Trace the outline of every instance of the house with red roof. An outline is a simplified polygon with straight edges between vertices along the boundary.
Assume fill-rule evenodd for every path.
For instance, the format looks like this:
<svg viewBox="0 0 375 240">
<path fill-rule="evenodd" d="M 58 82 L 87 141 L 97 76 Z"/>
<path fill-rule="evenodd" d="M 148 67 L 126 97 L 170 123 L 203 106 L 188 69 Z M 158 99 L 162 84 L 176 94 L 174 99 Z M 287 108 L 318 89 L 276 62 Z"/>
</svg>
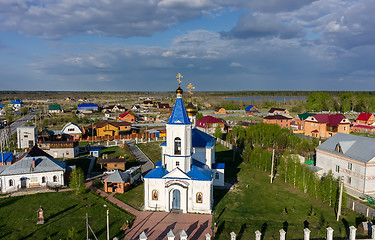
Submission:
<svg viewBox="0 0 375 240">
<path fill-rule="evenodd" d="M 202 118 L 197 120 L 196 121 L 196 126 L 198 129 L 207 133 L 214 133 L 217 126 L 219 125 L 222 130 L 223 133 L 224 131 L 225 123 L 224 121 L 211 116 L 206 116 Z"/>
<path fill-rule="evenodd" d="M 119 120 L 122 121 L 131 123 L 135 123 L 136 121 L 136 117 L 130 110 L 129 112 L 125 112 L 118 117 Z"/>
<path fill-rule="evenodd" d="M 293 118 L 282 115 L 269 115 L 263 118 L 263 123 L 270 124 L 276 124 L 280 126 L 282 128 L 290 128 L 291 126 L 291 121 L 292 119 Z"/>
<path fill-rule="evenodd" d="M 304 127 L 305 131 L 305 135 L 315 137 L 328 138 L 334 135 L 339 132 L 350 134 L 350 120 L 346 118 L 343 114 L 317 114 L 307 117 L 305 120 Z"/>
<path fill-rule="evenodd" d="M 367 125 L 371 125 L 375 122 L 375 118 L 373 114 L 371 113 L 360 113 L 356 120 L 356 123 L 359 124 Z"/>
</svg>

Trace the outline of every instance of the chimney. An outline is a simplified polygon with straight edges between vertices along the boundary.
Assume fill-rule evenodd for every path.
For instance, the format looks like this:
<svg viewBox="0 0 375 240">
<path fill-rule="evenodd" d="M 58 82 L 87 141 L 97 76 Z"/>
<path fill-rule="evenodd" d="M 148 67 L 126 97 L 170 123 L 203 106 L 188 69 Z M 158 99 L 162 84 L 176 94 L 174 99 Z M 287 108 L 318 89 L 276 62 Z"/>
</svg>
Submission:
<svg viewBox="0 0 375 240">
<path fill-rule="evenodd" d="M 36 164 L 36 161 L 34 157 L 32 163 L 32 168 L 35 168 Z"/>
</svg>

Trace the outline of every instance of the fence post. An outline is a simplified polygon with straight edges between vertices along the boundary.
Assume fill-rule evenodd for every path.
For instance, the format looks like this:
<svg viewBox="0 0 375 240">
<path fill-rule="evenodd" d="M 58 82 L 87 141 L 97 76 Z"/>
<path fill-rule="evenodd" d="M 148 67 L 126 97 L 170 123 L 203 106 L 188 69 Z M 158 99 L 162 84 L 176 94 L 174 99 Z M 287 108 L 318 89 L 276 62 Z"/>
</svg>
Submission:
<svg viewBox="0 0 375 240">
<path fill-rule="evenodd" d="M 173 232 L 172 233 L 172 229 L 170 229 L 170 230 L 167 234 L 167 239 L 170 240 L 174 240 L 175 238 L 175 236 Z"/>
<path fill-rule="evenodd" d="M 256 236 L 256 240 L 261 240 L 261 237 L 262 233 L 258 230 L 255 232 Z"/>
<path fill-rule="evenodd" d="M 206 240 L 211 240 L 211 235 L 208 233 L 205 234 Z"/>
<path fill-rule="evenodd" d="M 326 239 L 329 240 L 333 240 L 333 234 L 334 230 L 330 227 L 328 227 L 327 230 L 327 235 Z"/>
<path fill-rule="evenodd" d="M 230 233 L 231 240 L 236 240 L 236 234 L 233 232 Z"/>
<path fill-rule="evenodd" d="M 144 231 L 139 235 L 139 240 L 147 240 L 147 236 Z"/>
<path fill-rule="evenodd" d="M 280 240 L 285 240 L 286 235 L 286 231 L 284 229 L 280 229 L 282 230 L 279 230 L 280 236 Z"/>
<path fill-rule="evenodd" d="M 366 217 L 368 217 L 369 213 L 369 207 L 367 207 L 366 212 Z"/>
<path fill-rule="evenodd" d="M 311 231 L 307 228 L 305 228 L 304 231 L 304 240 L 309 240 L 310 239 L 310 235 Z"/>
<path fill-rule="evenodd" d="M 187 240 L 188 236 L 184 229 L 180 232 L 180 240 Z"/>
<path fill-rule="evenodd" d="M 355 201 L 353 199 L 352 206 L 352 210 L 355 211 Z"/>
<path fill-rule="evenodd" d="M 356 238 L 356 228 L 353 226 L 351 226 L 349 227 L 350 231 L 349 240 L 355 240 Z"/>
<path fill-rule="evenodd" d="M 372 231 L 371 238 L 375 240 L 375 225 L 372 225 L 371 228 Z"/>
</svg>

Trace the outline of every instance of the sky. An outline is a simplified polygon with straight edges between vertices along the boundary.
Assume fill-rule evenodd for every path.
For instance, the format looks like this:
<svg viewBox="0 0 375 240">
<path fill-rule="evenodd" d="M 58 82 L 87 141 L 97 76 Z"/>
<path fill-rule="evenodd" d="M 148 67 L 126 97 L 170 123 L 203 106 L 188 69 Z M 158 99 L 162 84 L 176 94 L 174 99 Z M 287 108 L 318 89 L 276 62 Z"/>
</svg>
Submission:
<svg viewBox="0 0 375 240">
<path fill-rule="evenodd" d="M 369 0 L 176 0 L 0 0 L 0 90 L 44 91 L 48 90 L 65 91 L 172 91 L 177 87 L 176 74 L 182 73 L 182 88 L 191 82 L 198 91 L 226 91 L 291 90 L 300 91 L 323 90 L 375 90 L 375 1 Z"/>
</svg>

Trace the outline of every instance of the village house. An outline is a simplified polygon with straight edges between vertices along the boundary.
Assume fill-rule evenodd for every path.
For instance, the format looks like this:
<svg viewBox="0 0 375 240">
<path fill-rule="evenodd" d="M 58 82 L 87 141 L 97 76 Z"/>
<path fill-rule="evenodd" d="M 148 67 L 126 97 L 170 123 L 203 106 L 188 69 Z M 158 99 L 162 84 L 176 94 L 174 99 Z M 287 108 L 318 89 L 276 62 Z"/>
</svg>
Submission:
<svg viewBox="0 0 375 240">
<path fill-rule="evenodd" d="M 147 100 L 143 101 L 143 102 L 142 106 L 145 108 L 149 108 L 154 106 L 154 102 L 151 100 Z"/>
<path fill-rule="evenodd" d="M 344 177 L 344 186 L 361 194 L 375 194 L 375 139 L 342 133 L 337 133 L 316 148 L 316 166 L 320 175 L 326 174 L 331 170 L 335 178 Z"/>
<path fill-rule="evenodd" d="M 270 124 L 276 124 L 280 126 L 282 128 L 290 128 L 291 126 L 291 121 L 292 119 L 293 118 L 282 115 L 270 115 L 263 118 L 263 123 Z"/>
<path fill-rule="evenodd" d="M 214 117 L 210 116 L 206 116 L 202 118 L 197 120 L 196 121 L 196 128 L 207 133 L 214 133 L 217 126 L 221 126 L 220 127 L 223 133 L 225 130 L 225 122 Z"/>
<path fill-rule="evenodd" d="M 25 157 L 18 161 L 8 166 L 1 166 L 6 168 L 0 168 L 0 182 L 1 192 L 4 193 L 13 192 L 21 189 L 39 187 L 45 187 L 50 186 L 55 187 L 59 187 L 64 185 L 64 176 L 66 169 L 66 163 L 55 159 L 43 156 L 39 156 L 37 157 Z"/>
<path fill-rule="evenodd" d="M 292 124 L 290 124 L 293 131 L 293 132 L 298 133 L 304 133 L 304 123 L 307 117 L 314 115 L 316 114 L 310 113 L 302 113 L 297 115 L 297 118 L 292 118 L 291 123 Z"/>
<path fill-rule="evenodd" d="M 61 131 L 62 134 L 66 134 L 71 136 L 73 139 L 74 140 L 78 140 L 82 135 L 82 131 L 81 127 L 80 127 L 76 124 L 72 122 L 68 122 L 70 123 L 65 124 Z"/>
<path fill-rule="evenodd" d="M 0 152 L 0 166 L 6 165 L 10 165 L 12 164 L 14 159 L 13 157 L 13 153 L 9 152 L 8 153 L 6 152 Z"/>
<path fill-rule="evenodd" d="M 110 192 L 123 193 L 128 189 L 130 188 L 130 177 L 128 173 L 126 173 L 116 170 L 118 171 L 116 171 L 108 176 L 104 181 L 104 188 L 105 192 Z"/>
<path fill-rule="evenodd" d="M 118 117 L 119 120 L 122 121 L 131 123 L 135 123 L 136 121 L 136 117 L 130 110 L 129 112 L 125 112 Z"/>
<path fill-rule="evenodd" d="M 62 107 L 58 104 L 53 104 L 55 105 L 49 105 L 49 107 L 48 112 L 51 113 L 61 113 L 64 111 L 60 108 Z"/>
<path fill-rule="evenodd" d="M 108 112 L 125 112 L 126 110 L 126 108 L 120 105 L 109 105 L 111 106 L 104 107 L 102 110 L 103 113 Z"/>
<path fill-rule="evenodd" d="M 91 103 L 80 103 L 82 104 L 78 104 L 78 111 L 98 111 L 99 108 L 97 104 Z"/>
<path fill-rule="evenodd" d="M 17 128 L 17 146 L 19 149 L 28 148 L 36 144 L 37 135 L 36 132 L 36 128 L 33 126 L 23 126 Z"/>
<path fill-rule="evenodd" d="M 371 113 L 360 113 L 358 117 L 356 118 L 355 123 L 360 124 L 366 125 L 370 125 L 374 124 L 375 118 L 373 114 Z"/>
<path fill-rule="evenodd" d="M 157 103 L 157 108 L 161 111 L 169 111 L 170 109 L 170 107 L 168 103 Z"/>
<path fill-rule="evenodd" d="M 316 114 L 306 118 L 304 126 L 305 135 L 315 137 L 328 138 L 334 135 L 339 132 L 344 133 L 350 133 L 350 121 L 342 114 Z"/>
<path fill-rule="evenodd" d="M 15 111 L 19 111 L 20 109 L 20 108 L 24 107 L 24 102 L 23 104 L 22 100 L 16 99 L 18 100 L 11 100 L 11 103 L 10 101 L 9 107 L 10 107 Z"/>
<path fill-rule="evenodd" d="M 101 137 L 106 136 L 117 136 L 120 134 L 120 130 L 121 132 L 130 131 L 131 127 L 131 124 L 127 122 L 99 122 L 95 124 L 96 137 L 97 136 Z"/>
<path fill-rule="evenodd" d="M 49 130 L 46 128 L 44 128 L 38 135 L 37 140 L 38 138 L 38 142 L 51 141 L 66 141 L 69 139 L 73 139 L 73 137 L 67 134 L 63 134 L 61 131 L 57 131 Z"/>
<path fill-rule="evenodd" d="M 65 158 L 69 159 L 77 157 L 79 153 L 79 146 L 77 141 L 47 141 L 45 142 L 40 142 L 37 144 L 39 148 L 55 158 L 61 158 L 65 159 Z"/>
<path fill-rule="evenodd" d="M 250 105 L 246 107 L 245 112 L 249 117 L 249 115 L 253 115 L 260 112 L 258 110 L 254 105 Z"/>
<path fill-rule="evenodd" d="M 5 105 L 0 105 L 0 116 L 2 116 L 6 114 Z"/>
<path fill-rule="evenodd" d="M 281 108 L 276 108 L 272 107 L 268 112 L 269 115 L 289 115 L 289 111 L 287 109 Z"/>
<path fill-rule="evenodd" d="M 126 158 L 122 157 L 120 158 L 108 158 L 98 159 L 97 162 L 101 166 L 102 170 L 104 168 L 107 170 L 112 170 L 112 169 L 125 171 L 126 170 L 125 165 L 126 167 Z"/>
<path fill-rule="evenodd" d="M 227 114 L 226 109 L 221 107 L 217 107 L 217 109 L 216 107 L 214 111 L 215 113 L 215 114 L 219 115 L 223 114 Z"/>
</svg>

